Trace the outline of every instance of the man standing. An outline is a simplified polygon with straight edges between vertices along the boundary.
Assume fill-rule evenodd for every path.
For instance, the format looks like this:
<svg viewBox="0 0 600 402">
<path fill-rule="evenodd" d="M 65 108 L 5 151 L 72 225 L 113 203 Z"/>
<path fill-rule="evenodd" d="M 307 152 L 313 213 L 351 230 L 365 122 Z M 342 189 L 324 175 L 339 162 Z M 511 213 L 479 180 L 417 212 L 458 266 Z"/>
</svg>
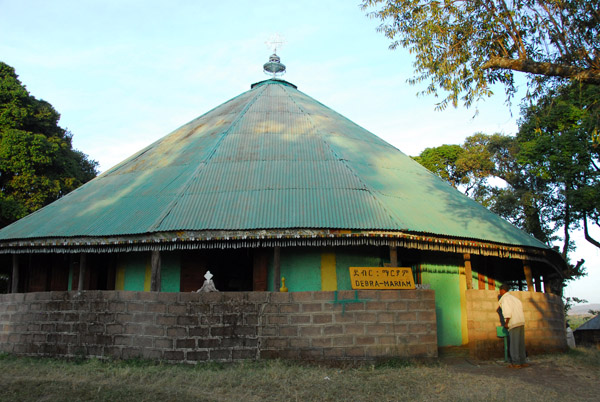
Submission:
<svg viewBox="0 0 600 402">
<path fill-rule="evenodd" d="M 509 334 L 509 347 L 511 362 L 510 368 L 520 368 L 530 366 L 526 363 L 525 340 L 525 332 L 524 328 L 525 322 L 523 309 L 521 301 L 510 293 L 508 285 L 505 284 L 500 287 L 500 298 L 499 302 L 505 321 L 505 326 L 508 330 Z"/>
</svg>

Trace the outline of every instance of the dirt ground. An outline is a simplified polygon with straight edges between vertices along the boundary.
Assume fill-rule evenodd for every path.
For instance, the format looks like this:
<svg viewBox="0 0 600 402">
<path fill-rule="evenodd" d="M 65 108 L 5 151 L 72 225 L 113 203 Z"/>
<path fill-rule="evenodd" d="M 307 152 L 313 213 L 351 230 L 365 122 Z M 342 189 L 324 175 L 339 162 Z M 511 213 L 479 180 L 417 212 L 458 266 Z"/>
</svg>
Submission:
<svg viewBox="0 0 600 402">
<path fill-rule="evenodd" d="M 532 356 L 528 358 L 529 367 L 519 369 L 509 368 L 507 363 L 502 359 L 482 361 L 472 359 L 459 352 L 454 352 L 440 356 L 441 363 L 456 372 L 480 376 L 488 382 L 498 378 L 511 379 L 515 382 L 526 383 L 545 389 L 551 389 L 564 396 L 565 401 L 577 400 L 586 401 L 600 401 L 600 370 L 592 368 L 573 365 L 571 360 L 558 358 L 554 355 L 550 357 L 542 356 Z"/>
</svg>

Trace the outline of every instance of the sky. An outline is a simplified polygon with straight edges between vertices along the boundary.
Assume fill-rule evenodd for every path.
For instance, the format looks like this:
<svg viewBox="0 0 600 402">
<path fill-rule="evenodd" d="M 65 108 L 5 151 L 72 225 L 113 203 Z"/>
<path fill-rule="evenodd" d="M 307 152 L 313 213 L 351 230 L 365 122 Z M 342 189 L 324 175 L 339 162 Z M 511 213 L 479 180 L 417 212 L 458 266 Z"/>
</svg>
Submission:
<svg viewBox="0 0 600 402">
<path fill-rule="evenodd" d="M 436 111 L 434 106 L 439 100 L 432 96 L 416 96 L 421 89 L 406 83 L 413 73 L 413 57 L 405 50 L 389 50 L 389 40 L 377 30 L 379 23 L 359 8 L 360 0 L 305 0 L 298 2 L 231 0 L 212 1 L 192 0 L 0 0 L 0 60 L 14 67 L 21 81 L 34 97 L 48 101 L 61 115 L 60 125 L 72 133 L 74 147 L 98 162 L 101 172 L 191 120 L 249 89 L 251 84 L 268 78 L 261 69 L 274 49 L 265 43 L 276 33 L 286 41 L 277 51 L 288 71 L 282 78 L 296 85 L 300 90 L 382 138 L 409 156 L 417 155 L 426 148 L 447 144 L 462 144 L 465 138 L 477 132 L 515 135 L 519 113 L 518 102 L 506 106 L 503 88 L 495 87 L 493 96 L 477 104 L 477 110 L 462 107 Z M 584 258 L 589 275 L 568 285 L 564 295 L 586 299 L 591 303 L 600 303 L 600 251 L 576 234 L 577 248 L 572 260 Z M 524 83 L 516 96 L 525 94 Z"/>
</svg>

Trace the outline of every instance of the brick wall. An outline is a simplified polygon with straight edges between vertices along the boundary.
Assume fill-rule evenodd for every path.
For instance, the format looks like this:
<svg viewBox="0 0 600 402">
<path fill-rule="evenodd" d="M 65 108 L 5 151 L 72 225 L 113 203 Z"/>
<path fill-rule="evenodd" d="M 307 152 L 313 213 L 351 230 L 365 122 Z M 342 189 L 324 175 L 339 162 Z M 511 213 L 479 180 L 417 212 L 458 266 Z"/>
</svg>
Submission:
<svg viewBox="0 0 600 402">
<path fill-rule="evenodd" d="M 0 351 L 23 355 L 115 358 L 122 359 L 135 358 L 158 359 L 177 362 L 218 361 L 231 361 L 243 359 L 281 358 L 321 360 L 339 359 L 358 360 L 389 357 L 437 357 L 437 343 L 434 292 L 430 290 L 408 291 L 359 291 L 279 293 L 263 292 L 171 293 L 114 291 L 49 292 L 0 295 Z"/>
<path fill-rule="evenodd" d="M 520 299 L 523 305 L 526 323 L 525 330 L 526 349 L 528 354 L 544 353 L 567 350 L 564 313 L 562 301 L 559 296 L 544 293 L 526 292 L 510 292 Z M 471 356 L 480 358 L 499 357 L 504 357 L 504 346 L 503 339 L 496 336 L 496 327 L 500 325 L 499 314 L 495 311 L 498 307 L 498 292 L 493 290 L 466 290 L 469 348 Z"/>
</svg>

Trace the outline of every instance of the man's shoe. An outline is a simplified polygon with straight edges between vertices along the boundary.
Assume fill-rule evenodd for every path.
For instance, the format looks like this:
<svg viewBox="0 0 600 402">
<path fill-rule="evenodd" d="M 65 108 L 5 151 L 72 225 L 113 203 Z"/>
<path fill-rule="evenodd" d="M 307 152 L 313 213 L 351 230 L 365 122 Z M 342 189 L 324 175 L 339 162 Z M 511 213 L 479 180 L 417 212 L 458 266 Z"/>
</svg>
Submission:
<svg viewBox="0 0 600 402">
<path fill-rule="evenodd" d="M 523 364 L 519 366 L 523 367 L 522 368 L 530 367 L 530 364 L 526 363 Z"/>
<path fill-rule="evenodd" d="M 508 368 L 519 369 L 523 366 L 521 365 L 510 364 L 508 367 Z"/>
</svg>

